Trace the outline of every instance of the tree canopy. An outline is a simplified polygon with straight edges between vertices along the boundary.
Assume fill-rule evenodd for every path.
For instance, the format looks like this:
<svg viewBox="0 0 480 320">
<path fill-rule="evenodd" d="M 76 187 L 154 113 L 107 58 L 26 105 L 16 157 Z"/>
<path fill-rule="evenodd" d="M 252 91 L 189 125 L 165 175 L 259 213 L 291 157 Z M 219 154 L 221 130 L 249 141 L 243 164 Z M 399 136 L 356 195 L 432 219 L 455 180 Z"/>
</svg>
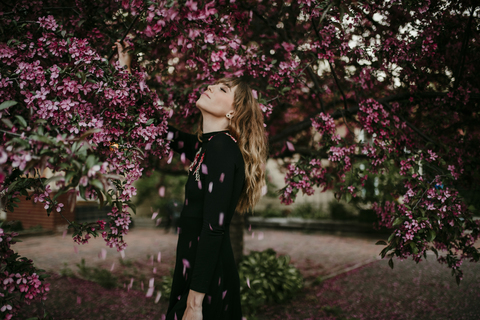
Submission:
<svg viewBox="0 0 480 320">
<path fill-rule="evenodd" d="M 108 230 L 102 234 L 109 245 L 122 249 L 130 218 L 127 208 L 135 189 L 132 184 L 143 172 L 160 166 L 158 159 L 171 157 L 165 134 L 167 119 L 185 129 L 197 124 L 195 101 L 204 87 L 220 77 L 240 76 L 249 80 L 264 113 L 272 158 L 286 159 L 286 185 L 281 191 L 282 203 L 292 203 L 299 191 L 313 195 L 315 186 L 335 190 L 337 197 L 348 201 L 361 199 L 363 186 L 367 180 L 382 176 L 382 191 L 368 204 L 377 211 L 381 225 L 392 229 L 392 233 L 381 254 L 389 257 L 412 258 L 419 262 L 429 249 L 438 254 L 438 261 L 447 264 L 460 282 L 462 260 L 479 260 L 479 251 L 474 245 L 479 236 L 479 223 L 472 216 L 480 207 L 476 196 L 480 180 L 479 83 L 479 9 L 475 0 L 381 1 L 301 0 L 297 1 L 255 0 L 171 1 L 132 0 L 114 1 L 12 1 L 2 0 L 0 4 L 0 76 L 0 187 L 6 208 L 12 211 L 20 194 L 27 195 L 44 204 L 49 212 L 63 210 L 47 186 L 54 181 L 59 188 L 58 194 L 77 191 L 85 198 L 99 199 L 114 205 Z M 113 42 L 125 35 L 138 62 L 131 76 L 115 62 L 108 60 Z M 106 225 L 104 221 L 88 225 L 73 224 L 76 240 L 82 243 Z M 46 167 L 65 174 L 48 180 L 40 177 Z"/>
</svg>

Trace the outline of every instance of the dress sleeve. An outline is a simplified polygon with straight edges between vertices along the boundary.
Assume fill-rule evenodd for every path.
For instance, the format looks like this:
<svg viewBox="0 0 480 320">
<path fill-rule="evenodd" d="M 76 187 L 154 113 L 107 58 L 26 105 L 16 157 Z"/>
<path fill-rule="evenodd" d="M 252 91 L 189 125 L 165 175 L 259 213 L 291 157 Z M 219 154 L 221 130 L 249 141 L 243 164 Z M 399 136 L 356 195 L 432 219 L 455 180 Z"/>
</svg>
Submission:
<svg viewBox="0 0 480 320">
<path fill-rule="evenodd" d="M 235 175 L 235 157 L 238 153 L 236 148 L 238 148 L 231 138 L 223 134 L 217 134 L 208 144 L 204 162 L 206 166 L 202 173 L 206 173 L 203 187 L 204 195 L 203 220 L 202 229 L 198 244 L 191 285 L 191 289 L 198 292 L 205 293 L 208 291 L 218 261 L 221 248 L 225 234 L 225 228 L 224 221 L 229 221 L 230 217 L 225 216 L 229 212 L 233 212 L 231 205 L 236 206 L 236 204 L 232 204 L 232 194 L 234 189 Z"/>
<path fill-rule="evenodd" d="M 167 139 L 171 141 L 170 145 L 173 150 L 181 154 L 185 154 L 186 158 L 192 161 L 198 148 L 200 144 L 198 140 L 196 135 L 191 134 L 183 132 L 177 129 L 172 126 L 168 125 Z"/>
</svg>

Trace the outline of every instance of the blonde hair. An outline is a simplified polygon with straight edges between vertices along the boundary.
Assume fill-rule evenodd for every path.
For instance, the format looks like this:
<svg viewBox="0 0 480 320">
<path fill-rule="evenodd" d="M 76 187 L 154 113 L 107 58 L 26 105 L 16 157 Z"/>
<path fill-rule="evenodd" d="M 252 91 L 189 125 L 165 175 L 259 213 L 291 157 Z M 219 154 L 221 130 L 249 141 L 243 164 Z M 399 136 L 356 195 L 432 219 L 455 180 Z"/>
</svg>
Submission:
<svg viewBox="0 0 480 320">
<path fill-rule="evenodd" d="M 229 132 L 236 140 L 244 160 L 245 168 L 245 180 L 244 189 L 237 204 L 236 211 L 240 213 L 245 213 L 248 209 L 252 209 L 259 200 L 262 195 L 262 190 L 265 185 L 265 166 L 267 155 L 267 140 L 264 126 L 263 115 L 249 85 L 239 78 L 223 78 L 216 81 L 215 84 L 224 84 L 231 88 L 236 86 L 233 105 L 235 112 L 228 127 Z M 200 139 L 202 132 L 202 128 L 203 120 L 201 116 L 197 133 Z"/>
</svg>

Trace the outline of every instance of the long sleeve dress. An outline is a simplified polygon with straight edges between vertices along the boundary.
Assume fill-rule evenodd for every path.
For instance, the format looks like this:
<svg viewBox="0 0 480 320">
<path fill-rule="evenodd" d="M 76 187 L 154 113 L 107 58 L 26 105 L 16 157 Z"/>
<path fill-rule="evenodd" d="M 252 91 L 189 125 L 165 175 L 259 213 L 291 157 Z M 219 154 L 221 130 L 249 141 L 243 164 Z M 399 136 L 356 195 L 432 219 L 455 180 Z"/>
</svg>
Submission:
<svg viewBox="0 0 480 320">
<path fill-rule="evenodd" d="M 179 234 L 176 252 L 176 262 L 169 305 L 166 320 L 181 320 L 185 311 L 187 298 L 190 289 L 206 294 L 203 303 L 203 320 L 242 320 L 240 300 L 240 282 L 230 241 L 229 226 L 244 185 L 245 173 L 243 158 L 234 138 L 229 135 L 227 130 L 203 134 L 201 143 L 195 136 L 169 127 L 169 131 L 174 134 L 170 147 L 192 161 L 185 189 L 185 199 L 179 222 Z"/>
</svg>

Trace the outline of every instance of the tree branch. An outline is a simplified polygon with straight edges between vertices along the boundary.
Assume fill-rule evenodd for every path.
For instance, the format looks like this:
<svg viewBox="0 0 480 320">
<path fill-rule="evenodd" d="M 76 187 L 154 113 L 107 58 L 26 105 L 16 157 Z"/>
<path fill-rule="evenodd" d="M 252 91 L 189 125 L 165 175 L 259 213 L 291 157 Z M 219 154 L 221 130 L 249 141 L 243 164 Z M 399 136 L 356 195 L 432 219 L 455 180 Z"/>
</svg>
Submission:
<svg viewBox="0 0 480 320">
<path fill-rule="evenodd" d="M 457 73 L 455 77 L 454 87 L 454 91 L 458 89 L 463 72 L 466 54 L 467 49 L 470 36 L 470 32 L 473 19 L 473 15 L 475 11 L 477 5 L 473 5 L 471 10 L 464 37 L 462 44 L 461 54 L 461 58 L 459 64 L 460 65 L 458 69 L 457 68 Z"/>
</svg>

